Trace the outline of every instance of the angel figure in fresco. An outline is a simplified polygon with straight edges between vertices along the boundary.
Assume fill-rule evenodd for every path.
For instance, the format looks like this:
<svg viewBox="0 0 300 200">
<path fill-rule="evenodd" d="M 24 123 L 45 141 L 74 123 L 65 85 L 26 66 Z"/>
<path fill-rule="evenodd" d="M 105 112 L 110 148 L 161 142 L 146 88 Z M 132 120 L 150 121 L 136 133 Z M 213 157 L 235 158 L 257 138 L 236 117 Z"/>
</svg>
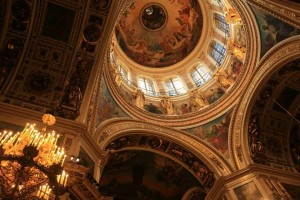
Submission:
<svg viewBox="0 0 300 200">
<path fill-rule="evenodd" d="M 276 44 L 287 38 L 295 35 L 298 34 L 298 30 L 294 27 L 270 15 L 264 15 L 261 17 L 265 20 L 266 24 L 263 24 L 261 27 L 263 31 L 267 32 L 267 34 L 264 43 L 264 53 Z"/>
<path fill-rule="evenodd" d="M 174 107 L 173 103 L 169 97 L 164 96 L 162 97 L 161 98 L 161 104 L 164 110 L 167 115 L 171 115 L 174 114 Z"/>
<path fill-rule="evenodd" d="M 210 126 L 210 130 L 208 130 L 207 137 L 207 141 L 213 145 L 213 146 L 224 154 L 225 154 L 228 148 L 228 123 L 226 117 L 225 117 L 220 124 L 214 124 Z"/>
<path fill-rule="evenodd" d="M 145 97 L 143 91 L 139 89 L 138 88 L 135 94 L 135 105 L 140 108 L 143 109 L 144 109 L 145 103 Z"/>
</svg>

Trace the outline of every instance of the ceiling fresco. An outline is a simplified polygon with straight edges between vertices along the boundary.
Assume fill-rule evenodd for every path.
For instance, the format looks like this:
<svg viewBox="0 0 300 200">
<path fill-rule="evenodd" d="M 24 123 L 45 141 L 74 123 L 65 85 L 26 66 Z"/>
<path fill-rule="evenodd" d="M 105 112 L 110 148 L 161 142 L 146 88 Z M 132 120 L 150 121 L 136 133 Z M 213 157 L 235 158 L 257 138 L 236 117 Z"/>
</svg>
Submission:
<svg viewBox="0 0 300 200">
<path fill-rule="evenodd" d="M 172 65 L 184 59 L 195 47 L 199 41 L 202 29 L 202 14 L 200 6 L 197 0 L 176 0 L 162 1 L 144 0 L 142 1 L 137 1 L 128 8 L 121 17 L 115 31 L 117 40 L 121 48 L 127 56 L 140 65 L 151 67 L 163 67 Z"/>
<path fill-rule="evenodd" d="M 140 151 L 128 150 L 112 154 L 101 176 L 100 185 L 99 190 L 105 195 L 114 197 L 114 199 L 125 200 L 148 200 L 152 199 L 159 200 L 180 200 L 185 193 L 190 189 L 194 187 L 199 187 L 200 185 L 199 181 L 188 171 L 182 166 L 168 158 L 148 151 Z"/>
</svg>

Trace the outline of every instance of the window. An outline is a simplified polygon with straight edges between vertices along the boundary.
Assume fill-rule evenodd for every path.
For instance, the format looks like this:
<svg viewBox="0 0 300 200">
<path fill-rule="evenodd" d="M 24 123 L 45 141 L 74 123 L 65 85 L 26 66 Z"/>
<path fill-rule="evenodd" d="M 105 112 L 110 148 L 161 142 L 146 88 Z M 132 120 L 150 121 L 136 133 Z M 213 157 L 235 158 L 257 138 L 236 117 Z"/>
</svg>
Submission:
<svg viewBox="0 0 300 200">
<path fill-rule="evenodd" d="M 193 68 L 190 72 L 190 74 L 197 87 L 201 86 L 202 85 L 206 82 L 211 78 L 211 75 L 210 72 L 207 70 L 208 69 L 200 65 L 198 66 Z"/>
<path fill-rule="evenodd" d="M 225 32 L 226 36 L 229 36 L 229 26 L 226 21 L 224 16 L 217 13 L 214 13 L 214 18 L 216 27 L 224 32 Z"/>
<path fill-rule="evenodd" d="M 170 96 L 173 96 L 186 93 L 187 91 L 180 79 L 179 77 L 174 77 L 169 79 L 165 81 L 168 92 Z"/>
<path fill-rule="evenodd" d="M 152 80 L 147 79 L 143 77 L 139 77 L 138 80 L 138 87 L 146 94 L 154 96 L 155 95 L 155 91 L 154 89 Z"/>
<path fill-rule="evenodd" d="M 123 68 L 119 63 L 119 70 L 123 79 L 127 81 L 128 79 L 128 74 L 125 68 Z"/>
<path fill-rule="evenodd" d="M 219 6 L 219 7 L 224 8 L 224 5 L 222 1 L 220 0 L 215 0 Z"/>
<path fill-rule="evenodd" d="M 212 58 L 216 61 L 219 66 L 220 66 L 224 58 L 226 52 L 226 48 L 217 42 L 216 41 L 212 41 L 210 45 L 209 53 Z"/>
</svg>

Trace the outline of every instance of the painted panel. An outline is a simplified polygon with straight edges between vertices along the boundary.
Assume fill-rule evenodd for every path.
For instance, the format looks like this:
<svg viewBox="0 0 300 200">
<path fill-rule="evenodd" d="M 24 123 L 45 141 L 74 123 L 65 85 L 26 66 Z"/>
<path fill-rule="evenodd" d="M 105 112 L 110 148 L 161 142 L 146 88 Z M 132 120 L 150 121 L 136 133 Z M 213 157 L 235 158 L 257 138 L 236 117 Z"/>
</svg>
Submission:
<svg viewBox="0 0 300 200">
<path fill-rule="evenodd" d="M 98 103 L 97 115 L 96 120 L 97 126 L 105 120 L 117 117 L 128 117 L 128 116 L 117 104 L 111 95 L 111 94 L 108 89 L 104 79 L 102 79 L 101 84 L 100 95 L 101 97 Z"/>
<path fill-rule="evenodd" d="M 250 5 L 251 8 L 255 16 L 260 33 L 261 43 L 261 57 L 274 46 L 278 43 L 292 36 L 300 34 L 300 30 L 281 20 L 255 7 Z"/>
<path fill-rule="evenodd" d="M 229 159 L 228 146 L 228 134 L 231 117 L 231 113 L 227 113 L 222 116 L 208 123 L 194 128 L 188 129 L 186 131 L 200 138 L 205 140 L 218 150 L 225 156 Z"/>
<path fill-rule="evenodd" d="M 247 183 L 234 189 L 234 191 L 238 199 L 239 200 L 262 200 L 264 199 L 262 195 L 258 189 L 254 182 L 250 182 L 248 183 Z"/>
</svg>

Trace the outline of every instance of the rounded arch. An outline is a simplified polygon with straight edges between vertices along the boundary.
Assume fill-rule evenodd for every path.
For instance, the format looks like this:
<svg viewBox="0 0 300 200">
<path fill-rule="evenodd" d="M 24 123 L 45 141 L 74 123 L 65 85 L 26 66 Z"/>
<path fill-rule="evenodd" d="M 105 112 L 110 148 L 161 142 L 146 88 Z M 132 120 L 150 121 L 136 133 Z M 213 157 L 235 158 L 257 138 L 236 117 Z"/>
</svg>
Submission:
<svg viewBox="0 0 300 200">
<path fill-rule="evenodd" d="M 216 178 L 230 174 L 233 170 L 230 164 L 216 151 L 208 144 L 202 140 L 197 139 L 186 133 L 185 132 L 152 124 L 131 119 L 119 118 L 117 119 L 112 119 L 107 121 L 98 128 L 95 135 L 95 140 L 96 140 L 101 151 L 105 152 L 105 149 L 111 142 L 120 137 L 135 134 L 154 136 L 168 140 L 179 145 L 193 154 L 200 160 L 214 173 Z"/>
<path fill-rule="evenodd" d="M 265 83 L 271 75 L 273 73 L 285 64 L 291 61 L 300 56 L 300 36 L 294 36 L 283 41 L 278 44 L 269 51 L 262 59 L 257 67 L 252 77 L 253 77 L 251 81 L 248 85 L 235 110 L 233 119 L 233 124 L 231 128 L 230 142 L 231 154 L 234 159 L 235 165 L 238 169 L 244 168 L 253 162 L 250 156 L 248 141 L 248 129 L 250 113 L 255 100 L 258 93 L 261 85 Z"/>
</svg>

